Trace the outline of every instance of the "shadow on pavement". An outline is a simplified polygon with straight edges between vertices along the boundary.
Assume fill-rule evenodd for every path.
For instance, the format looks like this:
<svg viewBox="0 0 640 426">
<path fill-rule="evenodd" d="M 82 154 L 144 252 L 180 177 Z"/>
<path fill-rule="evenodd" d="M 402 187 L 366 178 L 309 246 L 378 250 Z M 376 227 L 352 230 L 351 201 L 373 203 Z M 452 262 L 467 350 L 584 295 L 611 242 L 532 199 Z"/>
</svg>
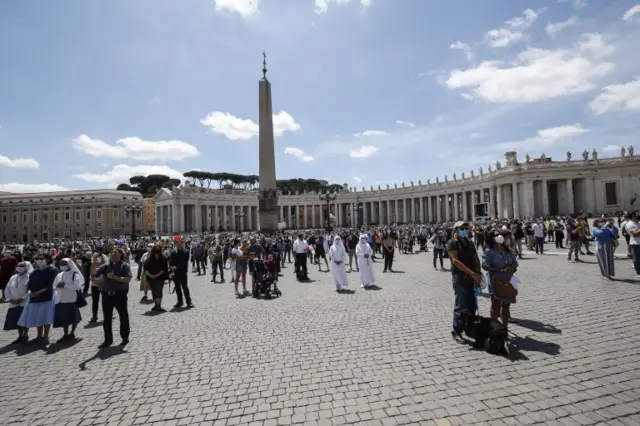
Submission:
<svg viewBox="0 0 640 426">
<path fill-rule="evenodd" d="M 99 350 L 95 355 L 79 364 L 79 368 L 83 371 L 87 370 L 86 365 L 90 362 L 94 360 L 99 359 L 103 361 L 115 356 L 123 354 L 128 352 L 122 347 L 118 346 L 119 347 L 111 347 L 104 349 Z"/>
<path fill-rule="evenodd" d="M 546 324 L 535 320 L 524 319 L 510 318 L 509 322 L 518 326 L 537 332 L 541 332 L 555 334 L 561 334 L 562 332 L 561 330 L 550 324 Z"/>
<path fill-rule="evenodd" d="M 63 350 L 70 348 L 74 346 L 84 339 L 80 338 L 76 338 L 75 340 L 66 342 L 56 342 L 48 346 L 44 351 L 46 355 L 52 355 L 57 353 Z"/>
</svg>

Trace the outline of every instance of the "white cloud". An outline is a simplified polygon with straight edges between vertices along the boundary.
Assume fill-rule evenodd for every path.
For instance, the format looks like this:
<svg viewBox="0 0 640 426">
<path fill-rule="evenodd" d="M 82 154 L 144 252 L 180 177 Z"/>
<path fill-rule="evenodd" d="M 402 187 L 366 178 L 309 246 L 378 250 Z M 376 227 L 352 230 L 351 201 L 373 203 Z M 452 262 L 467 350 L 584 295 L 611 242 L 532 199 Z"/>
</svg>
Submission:
<svg viewBox="0 0 640 426">
<path fill-rule="evenodd" d="M 73 175 L 74 178 L 88 182 L 104 184 L 115 185 L 122 183 L 127 183 L 131 177 L 140 175 L 163 174 L 175 179 L 185 180 L 182 173 L 165 165 L 141 165 L 133 166 L 121 164 L 115 166 L 109 171 L 102 174 L 92 173 L 84 173 Z"/>
<path fill-rule="evenodd" d="M 608 145 L 602 148 L 603 153 L 604 152 L 613 152 L 620 151 L 621 147 L 622 146 L 616 145 Z"/>
<path fill-rule="evenodd" d="M 398 120 L 397 119 L 396 124 L 401 125 L 403 125 L 411 127 L 416 127 L 416 124 L 412 122 L 400 120 Z"/>
<path fill-rule="evenodd" d="M 493 145 L 494 148 L 512 150 L 516 150 L 520 148 L 528 148 L 543 149 L 548 148 L 556 144 L 583 134 L 589 132 L 589 129 L 583 127 L 578 123 L 574 125 L 567 125 L 544 129 L 538 131 L 536 136 L 528 138 L 523 140 L 503 143 Z"/>
<path fill-rule="evenodd" d="M 350 156 L 353 158 L 366 158 L 371 156 L 375 154 L 379 150 L 377 147 L 369 145 L 365 145 L 367 146 L 361 146 L 359 149 L 350 151 Z"/>
<path fill-rule="evenodd" d="M 366 131 L 354 134 L 355 137 L 373 137 L 384 136 L 388 135 L 388 132 L 380 130 L 366 130 Z"/>
<path fill-rule="evenodd" d="M 349 3 L 353 0 L 315 0 L 315 13 L 320 14 L 324 14 L 328 11 L 329 3 L 335 3 L 339 5 Z M 372 4 L 372 0 L 359 0 L 361 6 L 365 8 L 369 8 Z"/>
<path fill-rule="evenodd" d="M 625 12 L 622 18 L 625 21 L 631 21 L 636 15 L 640 15 L 640 4 L 635 5 Z"/>
<path fill-rule="evenodd" d="M 588 5 L 588 1 L 586 0 L 573 0 L 573 5 L 575 9 L 582 9 L 587 7 Z"/>
<path fill-rule="evenodd" d="M 450 49 L 467 51 L 471 48 L 470 47 L 469 45 L 465 43 L 460 41 L 456 41 L 456 42 L 450 45 Z"/>
<path fill-rule="evenodd" d="M 285 154 L 293 156 L 304 162 L 310 162 L 314 160 L 314 157 L 307 154 L 301 149 L 294 147 L 286 147 L 284 151 L 286 153 Z"/>
<path fill-rule="evenodd" d="M 232 114 L 218 111 L 210 113 L 204 118 L 200 120 L 200 123 L 210 128 L 213 133 L 221 135 L 231 140 L 249 140 L 259 135 L 259 125 L 248 119 L 243 119 L 233 116 Z M 281 111 L 277 114 L 273 115 L 274 136 L 279 137 L 287 131 L 291 132 L 300 130 L 301 127 L 290 114 L 285 111 Z"/>
<path fill-rule="evenodd" d="M 610 85 L 603 88 L 601 93 L 596 96 L 589 104 L 590 109 L 595 115 L 599 115 L 618 110 L 640 110 L 640 77 L 638 77 L 627 84 L 620 84 Z"/>
<path fill-rule="evenodd" d="M 6 156 L 0 155 L 0 167 L 14 168 L 18 168 L 37 169 L 41 166 L 39 164 L 35 159 L 29 158 L 14 158 L 12 159 Z"/>
<path fill-rule="evenodd" d="M 198 149 L 194 146 L 178 140 L 162 141 L 144 141 L 137 137 L 128 137 L 117 140 L 115 145 L 110 145 L 103 141 L 98 139 L 93 139 L 86 134 L 82 134 L 73 140 L 73 146 L 76 150 L 95 157 L 104 157 L 122 159 L 129 159 L 149 161 L 150 160 L 159 160 L 163 161 L 174 160 L 182 160 L 186 158 L 199 155 Z"/>
<path fill-rule="evenodd" d="M 595 80 L 608 74 L 614 69 L 614 64 L 604 61 L 604 57 L 612 53 L 614 48 L 605 42 L 601 34 L 586 34 L 573 48 L 553 50 L 530 48 L 520 53 L 515 61 L 511 63 L 496 61 L 484 61 L 473 67 L 465 70 L 454 69 L 445 83 L 450 89 L 464 89 L 471 90 L 473 95 L 490 102 L 500 103 L 513 102 L 534 102 L 547 100 L 571 94 L 588 92 L 596 87 Z"/>
<path fill-rule="evenodd" d="M 7 183 L 5 184 L 0 184 L 0 192 L 21 193 L 30 193 L 49 192 L 64 191 L 68 191 L 69 189 L 58 185 L 52 184 L 33 184 L 11 183 Z"/>
<path fill-rule="evenodd" d="M 359 177 L 355 176 L 354 175 L 353 180 L 357 182 L 357 183 L 361 183 L 362 181 L 363 180 Z"/>
<path fill-rule="evenodd" d="M 237 13 L 244 17 L 249 17 L 260 11 L 259 10 L 259 0 L 215 0 L 215 8 L 216 12 L 226 12 Z"/>
<path fill-rule="evenodd" d="M 485 40 L 491 47 L 498 48 L 502 48 L 525 39 L 524 30 L 529 29 L 538 17 L 541 11 L 537 12 L 531 9 L 527 9 L 523 11 L 523 16 L 514 18 L 504 22 L 505 26 L 502 28 L 489 30 L 485 35 Z"/>
<path fill-rule="evenodd" d="M 569 27 L 576 25 L 578 21 L 578 17 L 572 16 L 565 21 L 554 22 L 550 22 L 546 25 L 545 30 L 548 36 L 553 39 L 557 33 L 558 33 Z"/>
</svg>

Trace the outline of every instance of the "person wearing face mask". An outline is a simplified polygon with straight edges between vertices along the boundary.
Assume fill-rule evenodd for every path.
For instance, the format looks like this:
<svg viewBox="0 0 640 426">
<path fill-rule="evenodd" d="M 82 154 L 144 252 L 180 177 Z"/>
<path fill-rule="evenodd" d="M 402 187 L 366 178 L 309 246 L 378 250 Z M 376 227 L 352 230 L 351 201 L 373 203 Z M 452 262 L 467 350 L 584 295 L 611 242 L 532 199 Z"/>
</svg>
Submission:
<svg viewBox="0 0 640 426">
<path fill-rule="evenodd" d="M 9 306 L 5 319 L 4 326 L 4 331 L 14 330 L 18 330 L 18 338 L 12 344 L 26 343 L 28 340 L 28 329 L 19 326 L 18 321 L 24 309 L 25 304 L 28 297 L 28 288 L 29 274 L 33 271 L 33 267 L 30 262 L 19 262 L 15 268 L 16 274 L 11 277 L 6 287 L 5 292 Z"/>
<path fill-rule="evenodd" d="M 153 299 L 155 303 L 154 307 L 150 310 L 153 312 L 162 313 L 167 311 L 161 307 L 163 295 L 163 289 L 165 280 L 169 275 L 167 260 L 163 255 L 161 246 L 154 246 L 152 249 L 152 254 L 147 257 L 144 264 L 144 273 L 149 286 L 151 290 Z"/>
<path fill-rule="evenodd" d="M 451 263 L 452 281 L 455 299 L 452 327 L 452 336 L 457 340 L 462 338 L 462 332 L 468 330 L 469 325 L 473 323 L 477 309 L 476 298 L 474 287 L 482 281 L 481 267 L 477 252 L 474 244 L 468 237 L 468 232 L 469 226 L 467 222 L 460 221 L 455 223 L 451 239 L 447 242 L 447 252 Z"/>
<path fill-rule="evenodd" d="M 48 344 L 49 340 L 49 332 L 54 319 L 54 287 L 53 285 L 59 271 L 51 265 L 52 260 L 50 255 L 38 255 L 35 259 L 37 268 L 30 274 L 28 284 L 28 297 L 23 311 L 18 321 L 18 326 L 26 329 L 36 327 L 37 329 L 37 337 L 31 342 L 38 344 Z"/>
<path fill-rule="evenodd" d="M 515 253 L 506 246 L 504 235 L 497 232 L 491 232 L 486 235 L 486 244 L 488 248 L 483 255 L 482 260 L 482 268 L 488 272 L 488 288 L 491 300 L 490 316 L 495 319 L 500 318 L 505 329 L 507 329 L 510 316 L 510 305 L 516 302 L 517 291 L 510 282 L 513 275 L 517 271 L 518 264 Z"/>
<path fill-rule="evenodd" d="M 338 292 L 350 292 L 351 288 L 349 287 L 345 263 L 348 259 L 348 255 L 340 237 L 336 236 L 330 249 L 331 263 L 331 268 L 332 276 Z"/>
<path fill-rule="evenodd" d="M 75 332 L 77 325 L 81 320 L 81 316 L 80 311 L 76 303 L 78 295 L 78 291 L 83 289 L 82 276 L 76 264 L 71 258 L 63 258 L 59 264 L 61 272 L 57 276 L 54 282 L 55 292 L 54 298 L 56 306 L 55 305 L 53 328 L 63 328 L 64 335 L 59 341 L 60 343 L 75 340 Z"/>
</svg>

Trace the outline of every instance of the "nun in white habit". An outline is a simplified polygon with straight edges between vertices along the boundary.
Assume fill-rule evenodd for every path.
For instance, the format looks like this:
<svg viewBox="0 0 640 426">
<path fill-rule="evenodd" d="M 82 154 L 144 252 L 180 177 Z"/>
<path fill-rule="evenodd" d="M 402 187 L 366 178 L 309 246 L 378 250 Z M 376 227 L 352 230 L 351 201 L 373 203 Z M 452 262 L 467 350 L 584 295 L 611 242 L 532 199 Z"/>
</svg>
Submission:
<svg viewBox="0 0 640 426">
<path fill-rule="evenodd" d="M 78 296 L 78 291 L 83 289 L 82 280 L 82 275 L 77 266 L 70 258 L 65 258 L 60 261 L 60 272 L 57 276 L 54 282 L 55 293 L 54 298 L 56 306 L 55 305 L 53 328 L 63 328 L 64 336 L 59 340 L 62 342 L 75 340 L 75 332 L 77 325 L 81 320 L 81 316 L 80 311 L 76 303 Z"/>
<path fill-rule="evenodd" d="M 367 241 L 367 236 L 363 234 L 359 239 L 359 243 L 356 247 L 356 253 L 358 265 L 360 272 L 360 278 L 362 283 L 362 287 L 367 288 L 373 286 L 375 283 L 372 264 L 372 259 L 371 259 L 373 252 Z"/>
<path fill-rule="evenodd" d="M 331 256 L 331 270 L 337 291 L 352 291 L 348 284 L 346 268 L 346 261 L 348 261 L 348 255 L 340 237 L 336 236 L 329 252 Z"/>
</svg>

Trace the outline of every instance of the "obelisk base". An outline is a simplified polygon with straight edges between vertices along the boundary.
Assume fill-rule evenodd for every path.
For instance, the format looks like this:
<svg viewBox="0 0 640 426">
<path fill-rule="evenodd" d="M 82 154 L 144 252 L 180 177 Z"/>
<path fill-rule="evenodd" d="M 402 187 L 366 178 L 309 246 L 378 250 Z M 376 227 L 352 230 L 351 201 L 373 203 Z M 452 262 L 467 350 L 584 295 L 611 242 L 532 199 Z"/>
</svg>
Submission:
<svg viewBox="0 0 640 426">
<path fill-rule="evenodd" d="M 278 200 L 277 191 L 272 189 L 259 190 L 258 200 L 259 208 L 259 218 L 260 230 L 263 232 L 273 232 L 278 230 Z"/>
</svg>

